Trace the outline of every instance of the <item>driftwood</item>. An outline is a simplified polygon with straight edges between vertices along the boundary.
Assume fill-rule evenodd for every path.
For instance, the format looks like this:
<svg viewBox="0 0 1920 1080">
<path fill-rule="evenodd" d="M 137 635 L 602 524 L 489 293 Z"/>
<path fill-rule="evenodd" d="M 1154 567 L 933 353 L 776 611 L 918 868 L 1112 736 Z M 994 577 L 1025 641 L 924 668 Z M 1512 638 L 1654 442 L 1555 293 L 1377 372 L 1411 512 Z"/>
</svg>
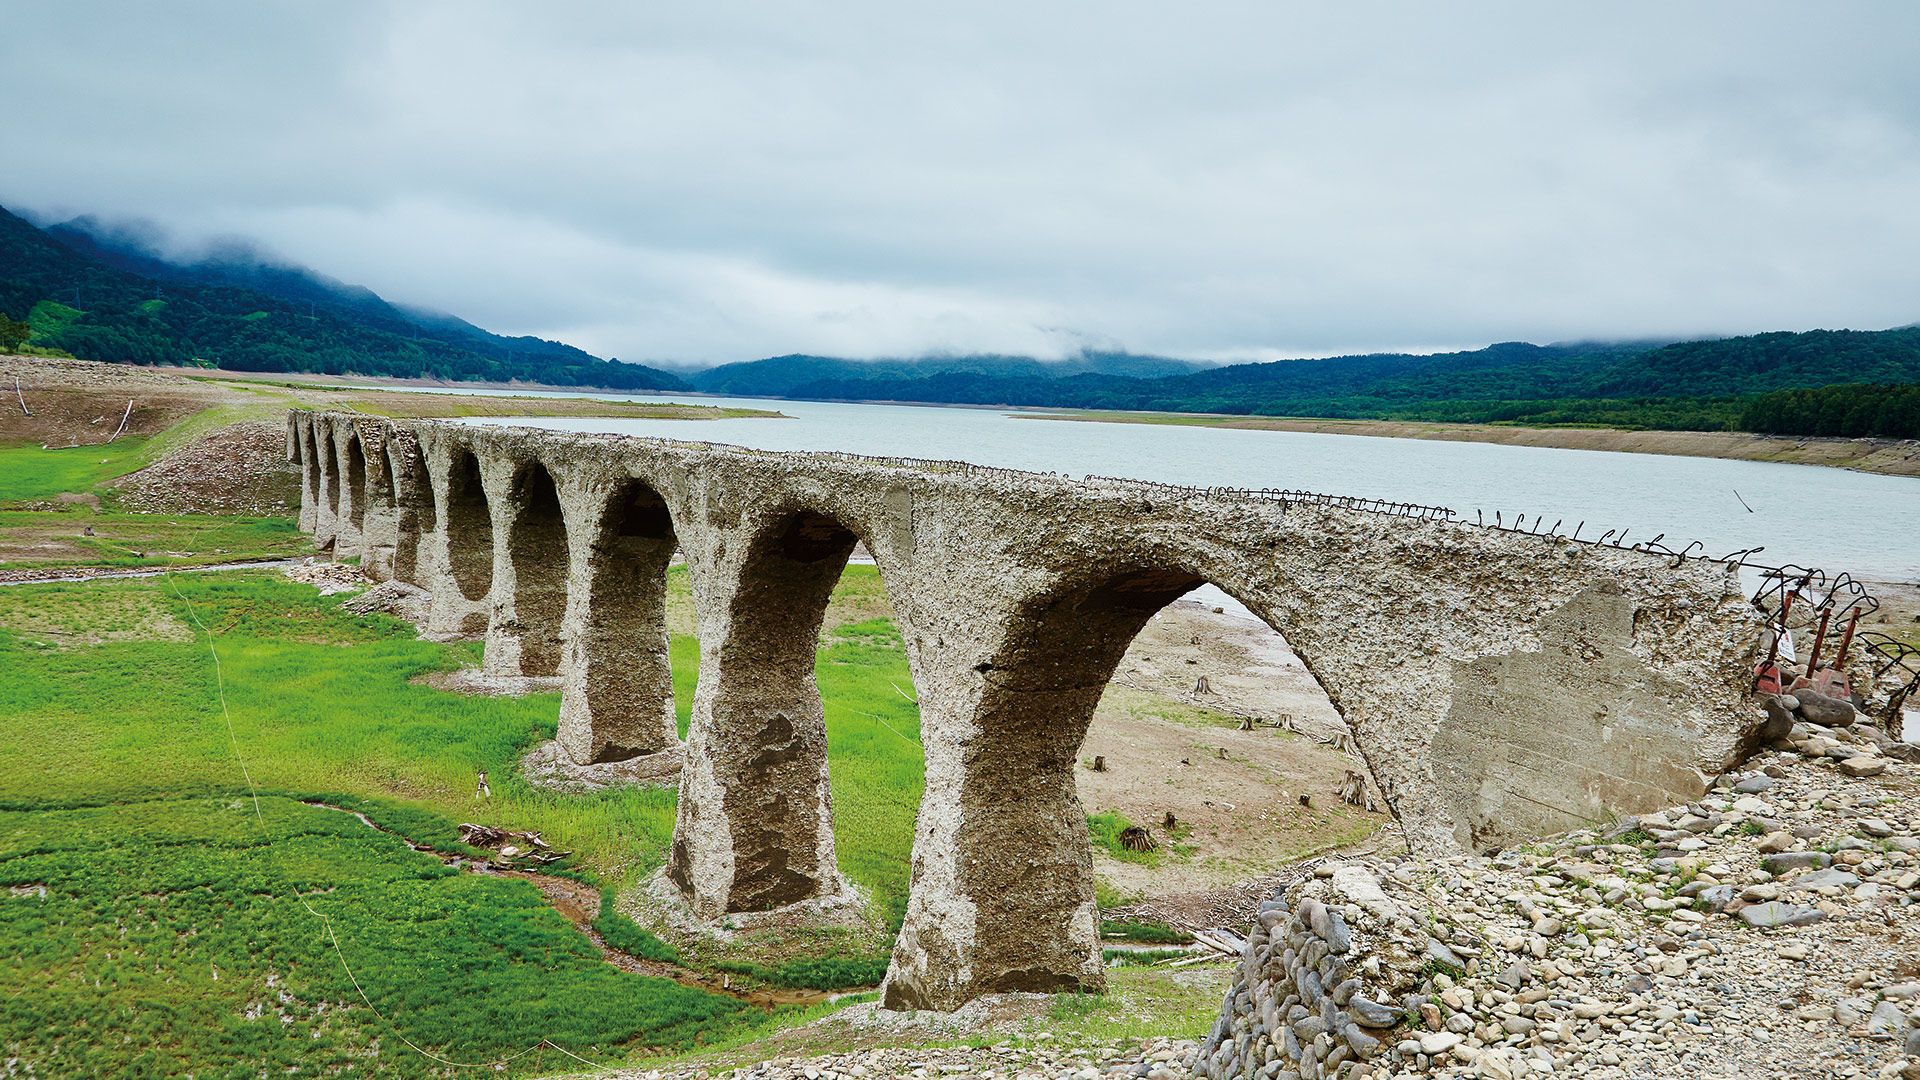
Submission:
<svg viewBox="0 0 1920 1080">
<path fill-rule="evenodd" d="M 1147 829 L 1133 824 L 1122 831 L 1119 838 L 1122 847 L 1129 851 L 1142 852 L 1155 850 L 1158 845 Z"/>
<path fill-rule="evenodd" d="M 109 443 L 116 440 L 124 430 L 129 418 L 134 404 L 134 400 L 130 399 L 120 424 L 113 435 L 106 441 Z"/>
<path fill-rule="evenodd" d="M 1233 932 L 1219 928 L 1212 928 L 1194 932 L 1195 941 L 1225 956 L 1238 957 L 1244 955 L 1247 945 L 1246 941 Z"/>
<path fill-rule="evenodd" d="M 25 402 L 19 378 L 15 376 L 16 393 L 21 409 L 26 416 L 31 417 L 32 415 Z"/>
<path fill-rule="evenodd" d="M 569 853 L 553 850 L 537 832 L 511 831 L 473 823 L 463 823 L 458 826 L 461 842 L 470 846 L 497 851 L 501 859 L 530 861 L 542 864 L 549 864 L 566 858 Z"/>
</svg>

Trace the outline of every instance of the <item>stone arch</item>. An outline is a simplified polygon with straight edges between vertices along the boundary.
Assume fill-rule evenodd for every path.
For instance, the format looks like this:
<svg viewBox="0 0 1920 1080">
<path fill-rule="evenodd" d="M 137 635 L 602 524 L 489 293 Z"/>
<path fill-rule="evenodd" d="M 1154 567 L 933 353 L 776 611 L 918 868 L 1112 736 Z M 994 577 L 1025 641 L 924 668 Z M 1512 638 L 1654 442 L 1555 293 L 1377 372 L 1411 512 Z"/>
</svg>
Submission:
<svg viewBox="0 0 1920 1080">
<path fill-rule="evenodd" d="M 587 561 L 580 576 L 585 592 L 569 623 L 581 627 L 567 638 L 567 659 L 558 740 L 570 759 L 578 763 L 616 761 L 669 749 L 679 744 L 666 618 L 667 569 L 679 544 L 672 514 L 663 497 L 647 482 L 632 478 L 614 487 L 589 523 Z"/>
<path fill-rule="evenodd" d="M 920 840 L 930 820 L 959 822 L 949 833 L 952 850 L 931 858 L 916 848 L 914 891 L 920 926 L 911 913 L 893 960 L 885 995 L 887 1008 L 951 1008 L 982 992 L 1096 990 L 1105 986 L 1085 815 L 1075 775 L 1080 749 L 1108 683 L 1133 640 L 1160 610 L 1204 583 L 1220 587 L 1278 631 L 1269 612 L 1228 582 L 1182 560 L 1107 561 L 1079 569 L 1013 609 L 996 652 L 973 667 L 981 681 L 966 724 L 968 733 L 942 776 L 929 769 Z M 927 913 L 952 909 L 955 898 L 968 907 L 964 945 Z"/>
<path fill-rule="evenodd" d="M 566 608 L 570 565 L 566 523 L 555 481 L 545 464 L 535 460 L 522 465 L 513 475 L 508 497 L 512 515 L 507 526 L 505 554 L 512 576 L 511 594 L 497 596 L 495 624 L 489 631 L 489 668 L 499 666 L 522 676 L 550 677 L 559 673 L 562 657 L 562 625 Z"/>
<path fill-rule="evenodd" d="M 790 509 L 770 515 L 749 543 L 727 605 L 726 632 L 716 641 L 705 634 L 673 845 L 667 874 L 704 914 L 764 910 L 849 891 L 836 863 L 823 707 L 815 678 L 816 647 L 829 598 L 859 537 L 837 518 L 809 509 Z"/>
<path fill-rule="evenodd" d="M 343 449 L 345 462 L 343 482 L 344 490 L 343 499 L 347 508 L 347 522 L 355 532 L 363 531 L 365 526 L 365 512 L 369 502 L 367 460 L 358 432 L 349 429 L 345 437 Z"/>
<path fill-rule="evenodd" d="M 461 597 L 468 601 L 480 601 L 488 596 L 493 585 L 494 541 L 491 512 L 476 456 L 467 447 L 454 447 L 448 469 L 443 515 L 447 570 Z"/>
</svg>

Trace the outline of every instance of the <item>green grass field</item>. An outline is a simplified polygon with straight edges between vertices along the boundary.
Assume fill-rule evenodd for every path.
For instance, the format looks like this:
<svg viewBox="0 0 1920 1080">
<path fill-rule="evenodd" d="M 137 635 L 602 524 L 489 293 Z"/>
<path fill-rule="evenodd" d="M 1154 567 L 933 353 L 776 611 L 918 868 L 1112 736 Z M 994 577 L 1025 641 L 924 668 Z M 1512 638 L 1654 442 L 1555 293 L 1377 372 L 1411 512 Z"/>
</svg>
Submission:
<svg viewBox="0 0 1920 1080">
<path fill-rule="evenodd" d="M 464 1064 L 516 1057 L 494 1074 L 533 1075 L 568 1062 L 555 1046 L 597 1062 L 626 1057 L 626 1050 L 675 1050 L 717 1040 L 759 1015 L 734 998 L 619 972 L 526 882 L 460 873 L 343 813 L 268 796 L 257 817 L 248 798 L 172 798 L 103 807 L 0 812 L 0 982 L 8 997 L 0 1017 L 10 1055 L 43 1075 L 138 1077 L 323 1077 L 354 1070 L 395 1077 L 446 1075 L 446 1068 L 401 1042 Z"/>
<path fill-rule="evenodd" d="M 343 612 L 335 599 L 267 572 L 239 571 L 0 588 L 0 716 L 7 716 L 10 751 L 0 757 L 0 885 L 19 886 L 0 912 L 0 996 L 32 1004 L 0 1011 L 0 1031 L 36 1055 L 53 1050 L 28 1034 L 51 1027 L 104 1032 L 82 1071 L 110 1075 L 175 1075 L 238 1055 L 323 1074 L 382 1045 L 381 1063 L 406 1076 L 427 1059 L 397 1053 L 393 1030 L 420 1044 L 487 1059 L 544 1032 L 576 1052 L 627 1057 L 674 1051 L 760 1021 L 726 998 L 617 973 L 526 884 L 458 876 L 343 813 L 298 805 L 285 795 L 332 792 L 381 802 L 409 836 L 444 844 L 458 819 L 539 831 L 610 885 L 630 884 L 660 865 L 675 819 L 673 792 L 638 788 L 580 797 L 536 790 L 513 775 L 518 755 L 555 731 L 558 695 L 499 698 L 456 695 L 425 686 L 419 677 L 478 661 L 477 645 L 421 642 L 404 622 Z M 872 892 L 876 919 L 896 926 L 904 911 L 911 840 L 922 780 L 916 705 L 898 633 L 887 620 L 863 617 L 879 585 L 872 567 L 849 567 L 817 668 L 826 710 L 839 851 L 845 873 Z M 780 964 L 741 973 L 792 986 L 870 981 L 884 966 L 885 946 L 824 932 L 783 938 Z M 323 925 L 297 899 L 323 881 L 348 961 L 377 973 L 368 991 L 395 1028 L 348 997 L 320 942 Z M 250 1016 L 247 1004 L 287 993 L 303 1044 L 283 1063 L 258 1047 L 295 1028 Z M 683 733 L 697 676 L 698 641 L 682 633 L 671 641 Z M 263 791 L 272 844 L 252 825 L 247 779 Z M 121 926 L 145 926 L 152 939 L 132 950 L 116 938 Z M 494 798 L 477 801 L 472 778 L 482 768 L 494 778 Z M 256 956 L 233 943 L 274 939 Z M 150 884 L 179 873 L 179 889 Z M 602 999 L 632 1007 L 583 1008 Z"/>
<path fill-rule="evenodd" d="M 148 440 L 143 437 L 125 437 L 110 444 L 47 450 L 37 446 L 15 446 L 0 448 L 0 502 L 47 497 L 64 492 L 85 492 L 100 482 L 120 476 L 145 464 L 143 456 Z"/>
</svg>

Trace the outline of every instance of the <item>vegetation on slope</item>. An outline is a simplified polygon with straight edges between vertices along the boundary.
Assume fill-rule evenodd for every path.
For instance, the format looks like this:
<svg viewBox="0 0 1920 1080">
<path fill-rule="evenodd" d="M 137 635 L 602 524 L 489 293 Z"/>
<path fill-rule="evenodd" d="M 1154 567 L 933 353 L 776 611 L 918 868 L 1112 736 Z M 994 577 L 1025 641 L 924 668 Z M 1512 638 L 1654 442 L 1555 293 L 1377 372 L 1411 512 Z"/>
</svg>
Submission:
<svg viewBox="0 0 1920 1080">
<path fill-rule="evenodd" d="M 0 313 L 32 324 L 31 343 L 86 359 L 119 363 L 213 366 L 246 371 L 347 373 L 460 380 L 526 381 L 559 386 L 594 386 L 624 389 L 686 389 L 679 377 L 645 366 L 606 361 L 556 343 L 516 339 L 500 345 L 469 333 L 380 319 L 349 307 L 326 307 L 285 299 L 253 288 L 147 276 L 114 266 L 63 243 L 0 208 Z"/>
</svg>

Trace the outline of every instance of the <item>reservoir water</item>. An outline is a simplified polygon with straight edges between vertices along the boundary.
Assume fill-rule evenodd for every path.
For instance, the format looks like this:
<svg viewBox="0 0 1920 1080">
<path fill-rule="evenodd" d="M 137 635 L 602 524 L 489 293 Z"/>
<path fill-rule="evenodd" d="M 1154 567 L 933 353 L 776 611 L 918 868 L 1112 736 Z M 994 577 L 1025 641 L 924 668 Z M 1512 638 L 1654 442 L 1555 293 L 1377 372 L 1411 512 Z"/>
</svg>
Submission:
<svg viewBox="0 0 1920 1080">
<path fill-rule="evenodd" d="M 1583 539 L 1626 528 L 1628 543 L 1665 534 L 1664 543 L 1677 550 L 1698 539 L 1714 555 L 1765 545 L 1757 560 L 1778 564 L 1792 562 L 1884 581 L 1920 581 L 1920 480 L 1819 467 L 1703 458 L 1341 435 L 1158 425 L 1050 421 L 1008 410 L 824 403 L 736 398 L 698 398 L 701 403 L 778 410 L 792 419 L 668 420 L 593 418 L 476 418 L 466 422 L 710 441 L 770 450 L 827 450 L 946 459 L 1079 476 L 1095 474 L 1200 486 L 1287 488 L 1444 506 L 1465 517 L 1524 514 L 1530 526 L 1537 514 L 1569 531 L 1584 520 Z M 659 401 L 651 396 L 593 395 L 618 400 Z"/>
</svg>

